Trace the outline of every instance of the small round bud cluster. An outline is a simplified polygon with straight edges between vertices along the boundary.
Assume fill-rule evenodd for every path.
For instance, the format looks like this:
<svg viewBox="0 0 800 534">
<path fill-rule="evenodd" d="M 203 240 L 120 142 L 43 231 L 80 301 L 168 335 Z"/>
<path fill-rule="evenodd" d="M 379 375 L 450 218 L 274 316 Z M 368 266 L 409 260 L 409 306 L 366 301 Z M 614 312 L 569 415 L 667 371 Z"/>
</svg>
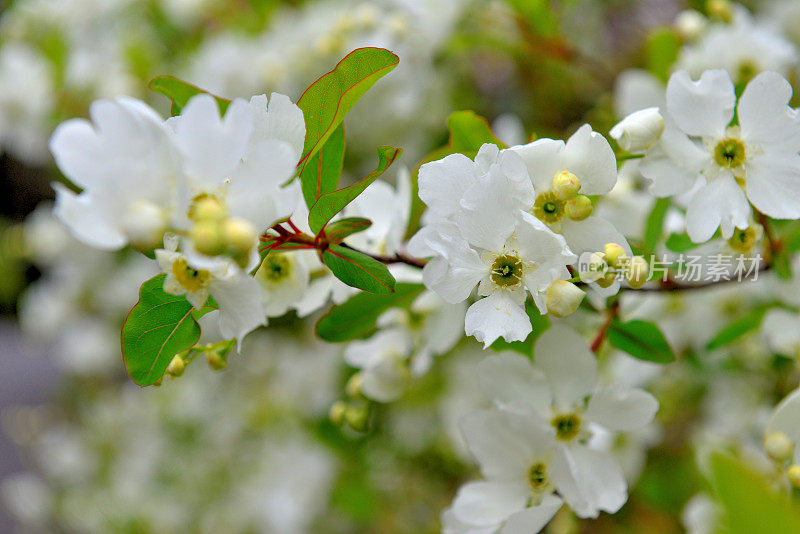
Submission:
<svg viewBox="0 0 800 534">
<path fill-rule="evenodd" d="M 247 264 L 250 252 L 257 240 L 257 232 L 250 222 L 240 218 L 227 216 L 226 208 L 219 200 L 212 196 L 204 196 L 195 200 L 189 211 L 190 219 L 194 222 L 189 235 L 197 251 L 208 256 L 228 255 L 243 267 Z"/>
<path fill-rule="evenodd" d="M 329 418 L 332 423 L 337 426 L 345 426 L 357 432 L 365 432 L 369 427 L 369 422 L 371 410 L 371 404 L 362 393 L 363 376 L 359 373 L 354 373 L 346 383 L 345 390 L 348 400 L 338 400 L 332 404 L 329 410 Z"/>
</svg>

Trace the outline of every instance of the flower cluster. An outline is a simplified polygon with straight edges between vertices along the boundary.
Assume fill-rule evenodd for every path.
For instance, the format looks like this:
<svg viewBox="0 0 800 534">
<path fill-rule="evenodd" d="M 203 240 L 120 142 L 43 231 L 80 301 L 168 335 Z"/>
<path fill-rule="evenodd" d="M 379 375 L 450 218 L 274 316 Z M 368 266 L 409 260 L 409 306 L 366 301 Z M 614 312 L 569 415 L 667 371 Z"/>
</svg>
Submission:
<svg viewBox="0 0 800 534">
<path fill-rule="evenodd" d="M 154 251 L 166 278 L 164 288 L 168 294 L 185 294 L 196 309 L 202 307 L 211 295 L 220 307 L 220 326 L 224 336 L 240 339 L 265 320 L 257 282 L 246 272 L 258 266 L 257 236 L 279 219 L 287 217 L 298 201 L 299 183 L 283 187 L 292 177 L 303 148 L 305 129 L 302 112 L 284 95 L 273 93 L 269 99 L 264 95 L 232 102 L 223 117 L 211 95 L 199 95 L 191 99 L 180 115 L 165 121 L 141 101 L 126 99 L 96 101 L 91 110 L 93 123 L 78 118 L 65 122 L 54 132 L 50 147 L 61 170 L 75 184 L 84 189 L 79 195 L 57 183 L 56 215 L 85 243 L 103 249 L 118 249 L 127 244 L 152 251 L 163 240 L 166 248 Z"/>
<path fill-rule="evenodd" d="M 658 401 L 643 390 L 597 386 L 597 361 L 582 337 L 567 327 L 553 325 L 538 338 L 534 350 L 535 364 L 517 354 L 502 354 L 486 358 L 478 368 L 483 389 L 494 405 L 493 409 L 477 412 L 463 418 L 462 427 L 466 442 L 479 464 L 486 480 L 467 484 L 461 487 L 452 505 L 443 515 L 444 532 L 452 534 L 471 532 L 481 529 L 487 532 L 538 532 L 547 524 L 564 502 L 580 517 L 596 517 L 600 511 L 615 513 L 627 500 L 627 487 L 621 467 L 611 455 L 590 445 L 590 440 L 596 429 L 619 433 L 638 430 L 651 422 L 658 408 Z"/>
</svg>

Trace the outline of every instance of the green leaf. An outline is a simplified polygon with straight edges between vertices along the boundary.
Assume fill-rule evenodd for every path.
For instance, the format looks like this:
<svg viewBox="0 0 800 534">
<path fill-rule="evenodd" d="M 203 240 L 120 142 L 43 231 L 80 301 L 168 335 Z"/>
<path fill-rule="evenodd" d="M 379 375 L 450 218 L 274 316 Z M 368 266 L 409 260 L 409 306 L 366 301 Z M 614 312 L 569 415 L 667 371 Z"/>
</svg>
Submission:
<svg viewBox="0 0 800 534">
<path fill-rule="evenodd" d="M 510 0 L 509 3 L 522 19 L 525 20 L 536 33 L 542 36 L 553 36 L 558 34 L 559 30 L 559 20 L 550 0 Z"/>
<path fill-rule="evenodd" d="M 326 227 L 326 236 L 329 243 L 338 244 L 350 235 L 366 230 L 373 224 L 369 219 L 358 217 L 349 217 L 334 221 Z"/>
<path fill-rule="evenodd" d="M 447 120 L 447 124 L 450 135 L 450 141 L 449 146 L 452 152 L 471 153 L 476 153 L 484 143 L 492 143 L 501 148 L 506 148 L 504 144 L 494 135 L 488 123 L 484 118 L 479 116 L 472 111 L 458 111 L 451 114 Z"/>
<path fill-rule="evenodd" d="M 646 223 L 644 241 L 644 247 L 647 252 L 653 253 L 662 235 L 664 220 L 671 201 L 667 198 L 660 198 L 656 200 L 647 219 Z"/>
<path fill-rule="evenodd" d="M 396 67 L 399 62 L 399 57 L 387 50 L 380 48 L 367 47 L 354 50 L 339 62 L 334 69 L 320 78 L 310 86 L 298 100 L 297 104 L 303 112 L 306 125 L 306 136 L 303 157 L 299 163 L 301 171 L 310 163 L 311 159 L 325 143 L 355 104 L 378 80 Z"/>
<path fill-rule="evenodd" d="M 542 315 L 536 306 L 532 301 L 528 300 L 525 304 L 525 311 L 531 321 L 532 327 L 532 331 L 524 341 L 506 342 L 503 338 L 499 338 L 489 347 L 495 351 L 507 350 L 513 350 L 529 358 L 533 357 L 533 347 L 536 340 L 550 325 L 547 315 Z"/>
<path fill-rule="evenodd" d="M 169 98 L 172 102 L 171 115 L 175 116 L 180 114 L 183 108 L 192 97 L 199 94 L 209 94 L 213 96 L 217 103 L 221 114 L 224 114 L 231 101 L 227 99 L 217 96 L 194 85 L 188 83 L 172 76 L 166 76 L 162 75 L 154 78 L 149 82 L 148 87 L 153 90 Z"/>
<path fill-rule="evenodd" d="M 374 259 L 360 252 L 341 245 L 330 245 L 323 253 L 322 259 L 324 264 L 328 266 L 336 277 L 347 285 L 372 293 L 381 294 L 389 294 L 394 292 L 395 281 L 385 265 Z"/>
<path fill-rule="evenodd" d="M 671 72 L 672 66 L 676 60 L 682 44 L 680 37 L 671 29 L 667 27 L 657 29 L 652 32 L 649 37 L 646 46 L 646 56 L 647 70 L 663 81 L 667 81 Z"/>
<path fill-rule="evenodd" d="M 727 524 L 730 534 L 749 534 L 758 533 L 781 534 L 795 534 L 800 532 L 800 517 L 796 508 L 792 507 L 788 499 L 776 493 L 761 476 L 732 457 L 723 453 L 715 453 L 711 458 L 711 473 L 714 486 L 727 517 Z"/>
<path fill-rule="evenodd" d="M 746 334 L 760 327 L 764 317 L 770 306 L 759 306 L 750 311 L 748 314 L 736 320 L 724 327 L 710 340 L 706 346 L 707 350 L 713 350 L 726 345 L 732 342 Z"/>
<path fill-rule="evenodd" d="M 682 253 L 695 248 L 700 244 L 692 242 L 691 238 L 685 233 L 671 233 L 666 242 L 666 247 L 670 250 L 677 253 Z"/>
<path fill-rule="evenodd" d="M 784 280 L 788 280 L 792 278 L 792 270 L 790 258 L 784 254 L 775 254 L 772 259 L 772 265 L 779 279 Z"/>
<path fill-rule="evenodd" d="M 184 296 L 169 295 L 162 290 L 166 275 L 162 274 L 149 279 L 141 286 L 139 302 L 133 307 L 126 320 L 122 330 L 122 353 L 127 372 L 134 382 L 141 386 L 154 384 L 165 372 L 173 356 L 194 346 L 200 337 L 200 328 L 193 315 L 194 309 Z"/>
<path fill-rule="evenodd" d="M 322 195 L 310 209 L 308 221 L 310 228 L 314 234 L 319 233 L 329 220 L 343 209 L 359 195 L 402 155 L 402 149 L 385 146 L 378 147 L 379 162 L 377 167 L 365 177 L 353 185 Z"/>
<path fill-rule="evenodd" d="M 640 320 L 625 322 L 614 320 L 611 324 L 608 331 L 608 338 L 611 345 L 625 352 L 638 359 L 658 363 L 669 363 L 675 361 L 676 357 L 661 331 L 654 323 Z"/>
<path fill-rule="evenodd" d="M 304 167 L 300 177 L 303 194 L 306 204 L 310 209 L 322 195 L 332 192 L 337 189 L 342 170 L 345 150 L 345 143 L 344 124 L 342 123 L 334 131 L 325 143 L 314 156 L 310 159 L 308 164 Z"/>
<path fill-rule="evenodd" d="M 316 333 L 322 339 L 332 342 L 342 342 L 367 337 L 376 331 L 376 321 L 380 315 L 390 308 L 400 308 L 408 306 L 425 289 L 422 284 L 399 283 L 395 287 L 395 292 L 389 295 L 378 295 L 371 293 L 358 293 L 342 304 L 334 307 L 323 316 L 316 324 Z"/>
</svg>

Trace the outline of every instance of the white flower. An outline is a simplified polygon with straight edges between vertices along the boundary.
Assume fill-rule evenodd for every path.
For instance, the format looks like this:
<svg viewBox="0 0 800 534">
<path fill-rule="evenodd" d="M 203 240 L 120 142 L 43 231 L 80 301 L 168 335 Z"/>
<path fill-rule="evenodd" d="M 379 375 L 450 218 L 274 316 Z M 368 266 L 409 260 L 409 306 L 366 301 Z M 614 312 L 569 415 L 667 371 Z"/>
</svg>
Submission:
<svg viewBox="0 0 800 534">
<path fill-rule="evenodd" d="M 287 312 L 291 307 L 304 298 L 309 284 L 310 256 L 300 251 L 287 251 L 283 252 L 272 252 L 267 255 L 256 272 L 255 277 L 261 288 L 262 299 L 265 311 L 267 317 L 278 317 Z"/>
<path fill-rule="evenodd" d="M 430 368 L 433 362 L 432 357 L 448 353 L 462 337 L 466 307 L 466 303 L 451 304 L 446 302 L 434 292 L 426 290 L 412 302 L 408 308 L 392 308 L 378 318 L 377 323 L 378 328 L 399 328 L 405 331 L 413 342 L 414 351 L 410 366 L 412 374 L 416 376 L 425 374 Z"/>
<path fill-rule="evenodd" d="M 180 162 L 163 121 L 154 111 L 142 102 L 128 98 L 95 101 L 89 109 L 93 124 L 84 119 L 72 119 L 60 124 L 51 138 L 50 146 L 60 170 L 84 192 L 77 195 L 61 184 L 54 184 L 57 193 L 55 212 L 78 239 L 94 247 L 105 249 L 119 249 L 130 242 L 147 246 L 157 245 L 173 217 L 180 180 Z"/>
<path fill-rule="evenodd" d="M 627 499 L 627 488 L 621 468 L 613 457 L 606 453 L 592 449 L 585 444 L 595 425 L 613 432 L 626 432 L 642 428 L 652 420 L 658 408 L 657 400 L 644 390 L 615 387 L 597 387 L 597 363 L 585 340 L 571 329 L 554 324 L 538 338 L 535 345 L 535 366 L 518 354 L 503 354 L 485 359 L 478 368 L 482 386 L 498 407 L 526 416 L 544 426 L 551 426 L 555 437 L 553 470 L 568 472 L 573 482 L 559 486 L 559 494 L 580 517 L 595 517 L 600 509 L 612 513 L 618 510 Z"/>
<path fill-rule="evenodd" d="M 360 369 L 361 384 L 360 391 L 363 395 L 379 402 L 391 402 L 401 397 L 407 388 L 410 376 L 408 360 L 412 348 L 410 337 L 398 329 L 392 329 L 379 332 L 367 340 L 350 342 L 344 349 L 344 358 L 347 364 Z"/>
<path fill-rule="evenodd" d="M 409 251 L 416 256 L 434 256 L 423 269 L 423 280 L 426 286 L 436 292 L 447 302 L 458 303 L 466 300 L 478 285 L 478 295 L 484 297 L 470 306 L 465 319 L 465 331 L 488 346 L 501 336 L 508 341 L 524 340 L 531 331 L 531 325 L 523 306 L 529 290 L 541 312 L 546 314 L 545 291 L 554 280 L 570 278 L 566 265 L 576 260 L 562 238 L 552 232 L 540 221 L 524 210 L 532 208 L 533 188 L 522 161 L 512 150 L 499 151 L 495 145 L 484 144 L 473 162 L 459 153 L 423 166 L 420 171 L 420 196 L 439 220 L 423 227 L 409 243 Z"/>
<path fill-rule="evenodd" d="M 780 308 L 774 308 L 769 311 L 764 318 L 761 328 L 764 340 L 771 351 L 785 356 L 791 358 L 796 358 L 800 351 L 800 315 Z"/>
<path fill-rule="evenodd" d="M 486 480 L 467 483 L 460 488 L 451 506 L 442 516 L 443 532 L 456 534 L 481 533 L 535 533 L 542 529 L 562 505 L 562 499 L 552 494 L 555 489 L 561 491 L 573 482 L 567 473 L 554 462 L 553 431 L 522 415 L 501 410 L 484 410 L 465 417 L 462 421 L 462 430 L 468 446 L 477 461 Z"/>
<path fill-rule="evenodd" d="M 735 21 L 731 24 L 715 24 L 696 42 L 683 47 L 675 64 L 675 70 L 686 70 L 694 77 L 700 76 L 703 71 L 710 69 L 723 69 L 727 71 L 736 84 L 746 83 L 761 72 L 774 71 L 786 76 L 797 62 L 797 52 L 795 47 L 774 28 L 754 23 L 751 16 L 743 7 L 739 6 L 735 13 Z"/>
<path fill-rule="evenodd" d="M 52 112 L 54 96 L 51 70 L 45 57 L 36 50 L 18 42 L 7 40 L 0 49 L 0 144 L 16 157 L 33 164 L 43 164 L 47 158 L 47 137 L 49 130 L 49 116 Z"/>
<path fill-rule="evenodd" d="M 257 327 L 266 323 L 258 282 L 231 262 L 219 262 L 210 270 L 195 265 L 184 255 L 177 252 L 178 238 L 168 233 L 165 237 L 165 249 L 155 250 L 156 258 L 163 272 L 167 274 L 164 284 L 164 292 L 175 295 L 184 295 L 194 308 L 199 309 L 205 305 L 209 297 L 213 297 L 219 307 L 219 324 L 220 332 L 225 339 L 235 338 L 240 346 L 245 335 Z"/>
<path fill-rule="evenodd" d="M 619 144 L 622 149 L 632 153 L 642 153 L 652 146 L 659 139 L 664 128 L 664 120 L 656 106 L 637 111 L 627 116 L 610 130 L 610 134 Z"/>
<path fill-rule="evenodd" d="M 684 71 L 673 74 L 667 88 L 666 125 L 660 141 L 648 153 L 640 164 L 641 173 L 653 182 L 651 192 L 657 196 L 671 196 L 691 190 L 701 175 L 705 183 L 691 196 L 686 217 L 687 231 L 694 242 L 705 242 L 721 227 L 723 238 L 731 238 L 734 227 L 745 228 L 749 225 L 750 203 L 766 215 L 776 218 L 800 218 L 800 204 L 794 201 L 800 193 L 800 123 L 792 109 L 787 106 L 792 93 L 790 84 L 778 74 L 770 72 L 760 74 L 747 85 L 736 108 L 739 126 L 730 126 L 736 104 L 733 84 L 725 70 L 705 71 L 697 83 Z"/>
</svg>

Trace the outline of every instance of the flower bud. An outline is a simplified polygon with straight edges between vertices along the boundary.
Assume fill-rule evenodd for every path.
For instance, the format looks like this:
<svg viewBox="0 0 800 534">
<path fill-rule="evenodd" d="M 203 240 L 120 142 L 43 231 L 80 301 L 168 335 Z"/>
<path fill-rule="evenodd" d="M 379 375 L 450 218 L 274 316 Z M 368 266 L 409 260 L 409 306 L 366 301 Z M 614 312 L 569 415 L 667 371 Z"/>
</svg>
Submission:
<svg viewBox="0 0 800 534">
<path fill-rule="evenodd" d="M 342 425 L 345 421 L 345 417 L 348 407 L 347 403 L 341 400 L 338 400 L 332 404 L 329 410 L 329 419 L 333 424 L 338 426 Z"/>
<path fill-rule="evenodd" d="M 195 221 L 221 222 L 226 215 L 225 207 L 216 197 L 210 196 L 204 196 L 195 200 L 189 208 L 189 218 Z"/>
<path fill-rule="evenodd" d="M 591 215 L 593 208 L 591 201 L 586 195 L 579 195 L 566 203 L 566 213 L 569 218 L 576 221 L 580 221 L 585 219 Z"/>
<path fill-rule="evenodd" d="M 708 0 L 706 4 L 706 8 L 709 15 L 718 19 L 729 24 L 733 19 L 733 9 L 730 0 Z"/>
<path fill-rule="evenodd" d="M 217 371 L 222 370 L 226 368 L 227 364 L 225 357 L 220 354 L 216 351 L 210 351 L 206 353 L 207 364 L 214 370 Z"/>
<path fill-rule="evenodd" d="M 566 171 L 559 171 L 554 177 L 552 183 L 552 189 L 558 198 L 565 201 L 571 200 L 576 197 L 581 186 L 579 179 L 573 173 Z"/>
<path fill-rule="evenodd" d="M 627 116 L 610 130 L 610 136 L 614 138 L 623 150 L 633 153 L 643 153 L 658 141 L 664 129 L 664 120 L 656 106 L 637 111 Z"/>
<path fill-rule="evenodd" d="M 354 373 L 347 382 L 345 387 L 345 391 L 348 396 L 353 398 L 361 396 L 363 381 L 363 375 L 360 373 Z"/>
<path fill-rule="evenodd" d="M 157 248 L 162 241 L 163 235 L 167 228 L 167 223 L 165 215 L 162 209 L 154 203 L 144 200 L 140 200 L 133 203 L 126 212 L 122 219 L 122 225 L 131 243 L 136 247 L 147 249 Z"/>
<path fill-rule="evenodd" d="M 350 427 L 354 430 L 361 432 L 365 431 L 367 429 L 368 417 L 369 414 L 366 406 L 361 406 L 357 407 L 353 406 L 348 406 L 345 412 L 345 420 Z"/>
<path fill-rule="evenodd" d="M 609 272 L 602 277 L 596 280 L 597 285 L 603 288 L 607 288 L 611 286 L 615 282 L 617 278 L 615 273 Z"/>
<path fill-rule="evenodd" d="M 649 266 L 647 261 L 641 256 L 634 256 L 628 264 L 628 267 L 625 274 L 627 281 L 631 288 L 636 289 L 641 288 L 647 281 L 649 274 Z"/>
<path fill-rule="evenodd" d="M 221 254 L 224 250 L 224 243 L 219 226 L 216 222 L 206 220 L 194 224 L 190 232 L 190 237 L 196 250 L 202 254 L 213 256 Z"/>
<path fill-rule="evenodd" d="M 185 369 L 186 363 L 183 358 L 176 354 L 170 362 L 167 368 L 167 372 L 173 377 L 177 377 L 182 375 Z"/>
<path fill-rule="evenodd" d="M 595 252 L 588 255 L 588 259 L 582 254 L 580 264 L 581 268 L 580 277 L 582 281 L 587 282 L 596 281 L 604 276 L 608 269 L 608 264 L 607 264 L 603 253 Z"/>
<path fill-rule="evenodd" d="M 557 280 L 548 287 L 546 294 L 546 304 L 548 312 L 554 316 L 560 318 L 566 317 L 572 314 L 577 310 L 585 295 L 585 293 L 573 283 L 563 280 Z"/>
<path fill-rule="evenodd" d="M 620 265 L 627 263 L 628 259 L 625 249 L 616 243 L 607 243 L 604 248 L 604 252 L 607 263 L 614 267 L 620 267 Z"/>
<path fill-rule="evenodd" d="M 687 9 L 678 14 L 674 22 L 674 26 L 677 31 L 684 40 L 693 40 L 700 36 L 705 30 L 707 26 L 707 19 L 700 13 L 693 9 Z"/>
<path fill-rule="evenodd" d="M 789 467 L 787 471 L 787 478 L 794 488 L 800 488 L 800 465 L 794 464 Z"/>
<path fill-rule="evenodd" d="M 769 457 L 778 462 L 783 462 L 791 457 L 793 449 L 793 444 L 786 434 L 782 432 L 772 432 L 765 437 L 764 444 L 765 451 Z"/>
<path fill-rule="evenodd" d="M 222 226 L 222 236 L 224 241 L 227 246 L 238 254 L 247 254 L 256 243 L 257 237 L 256 231 L 251 223 L 243 219 L 232 217 L 225 220 Z"/>
</svg>

